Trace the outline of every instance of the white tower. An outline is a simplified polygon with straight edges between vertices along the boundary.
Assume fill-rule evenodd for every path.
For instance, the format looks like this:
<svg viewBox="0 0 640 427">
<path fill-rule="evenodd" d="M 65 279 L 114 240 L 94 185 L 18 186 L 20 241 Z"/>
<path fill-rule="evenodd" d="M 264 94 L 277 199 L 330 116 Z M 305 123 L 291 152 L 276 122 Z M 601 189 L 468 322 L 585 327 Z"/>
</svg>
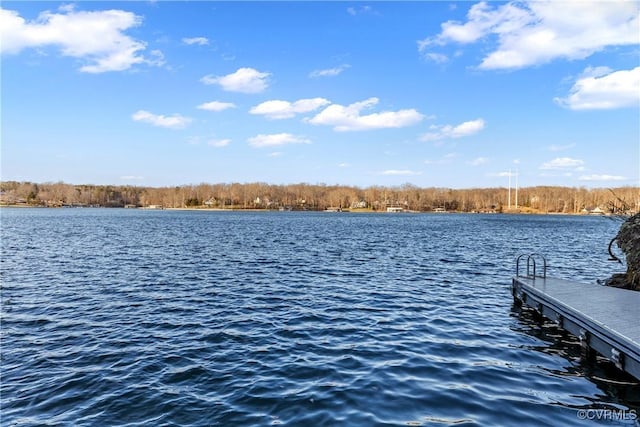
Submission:
<svg viewBox="0 0 640 427">
<path fill-rule="evenodd" d="M 510 211 L 511 207 L 511 168 L 508 173 L 508 208 Z"/>
</svg>

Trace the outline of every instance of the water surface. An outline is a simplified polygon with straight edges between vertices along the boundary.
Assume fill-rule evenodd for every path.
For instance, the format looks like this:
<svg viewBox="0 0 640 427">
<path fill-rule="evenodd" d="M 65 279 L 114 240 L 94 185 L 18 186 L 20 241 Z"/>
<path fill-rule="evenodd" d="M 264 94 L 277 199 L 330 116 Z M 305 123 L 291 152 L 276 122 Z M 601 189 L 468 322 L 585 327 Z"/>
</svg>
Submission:
<svg viewBox="0 0 640 427">
<path fill-rule="evenodd" d="M 233 426 L 293 425 L 306 426 L 479 425 L 585 425 L 577 414 L 586 409 L 639 410 L 638 387 L 614 386 L 598 378 L 612 379 L 607 368 L 581 361 L 574 340 L 514 309 L 509 286 L 517 254 L 536 251 L 547 255 L 550 275 L 591 282 L 623 268 L 607 261 L 607 246 L 620 224 L 601 217 L 438 214 L 351 214 L 347 213 L 152 211 L 115 209 L 1 209 L 2 228 L 2 385 L 2 425 L 114 425 Z M 633 420 L 594 420 L 597 425 L 636 425 Z"/>
</svg>

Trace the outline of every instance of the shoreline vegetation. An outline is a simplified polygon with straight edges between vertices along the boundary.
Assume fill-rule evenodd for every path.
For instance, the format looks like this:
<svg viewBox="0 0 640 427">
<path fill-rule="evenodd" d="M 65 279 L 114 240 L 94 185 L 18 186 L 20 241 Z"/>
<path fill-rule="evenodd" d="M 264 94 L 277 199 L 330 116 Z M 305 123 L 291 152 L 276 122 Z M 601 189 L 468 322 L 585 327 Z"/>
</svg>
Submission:
<svg viewBox="0 0 640 427">
<path fill-rule="evenodd" d="M 1 181 L 0 186 L 0 206 L 23 207 L 95 207 L 204 210 L 290 211 L 371 212 L 436 212 L 555 214 L 600 214 L 629 215 L 640 211 L 640 187 L 597 188 L 546 186 L 525 187 L 517 189 L 504 187 L 490 188 L 455 189 L 430 187 L 422 188 L 409 184 L 393 187 L 374 186 L 365 188 L 350 186 L 318 184 L 300 184 L 278 185 L 262 183 L 201 184 L 170 187 L 149 187 L 122 185 L 79 185 L 63 183 L 40 183 L 9 181 Z"/>
</svg>

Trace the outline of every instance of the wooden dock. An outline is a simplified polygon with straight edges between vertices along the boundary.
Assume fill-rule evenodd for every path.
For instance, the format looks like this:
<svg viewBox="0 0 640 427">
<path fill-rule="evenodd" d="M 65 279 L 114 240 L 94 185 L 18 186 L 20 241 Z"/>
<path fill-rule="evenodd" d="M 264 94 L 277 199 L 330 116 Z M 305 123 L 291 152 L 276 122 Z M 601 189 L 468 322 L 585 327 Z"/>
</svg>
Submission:
<svg viewBox="0 0 640 427">
<path fill-rule="evenodd" d="M 527 265 L 527 275 L 523 276 L 517 273 L 512 282 L 512 292 L 515 301 L 533 308 L 546 318 L 557 322 L 559 326 L 579 338 L 584 351 L 593 349 L 611 361 L 619 368 L 640 380 L 640 292 L 604 286 L 595 283 L 589 284 L 554 278 L 543 276 L 536 276 L 534 263 L 533 274 L 529 275 L 530 269 Z"/>
</svg>

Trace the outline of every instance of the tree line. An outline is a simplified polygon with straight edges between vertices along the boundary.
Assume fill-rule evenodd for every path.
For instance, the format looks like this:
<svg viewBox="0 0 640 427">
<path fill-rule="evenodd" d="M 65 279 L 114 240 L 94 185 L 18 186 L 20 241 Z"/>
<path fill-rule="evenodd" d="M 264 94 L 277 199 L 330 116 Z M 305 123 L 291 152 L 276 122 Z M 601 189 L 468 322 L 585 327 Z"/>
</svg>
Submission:
<svg viewBox="0 0 640 427">
<path fill-rule="evenodd" d="M 597 209 L 607 213 L 627 213 L 640 211 L 640 187 L 598 188 L 543 186 L 527 187 L 518 189 L 496 188 L 453 189 L 445 188 L 423 188 L 408 184 L 394 187 L 374 186 L 363 188 L 351 186 L 301 183 L 282 185 L 262 183 L 229 183 L 186 185 L 171 187 L 149 187 L 122 185 L 77 185 L 60 182 L 54 183 L 40 183 L 5 181 L 0 183 L 0 204 L 55 207 L 70 206 L 191 208 L 230 209 L 265 209 L 324 210 L 328 208 L 384 210 L 391 206 L 413 211 L 503 212 L 510 209 L 525 212 L 556 213 L 580 213 Z"/>
</svg>

